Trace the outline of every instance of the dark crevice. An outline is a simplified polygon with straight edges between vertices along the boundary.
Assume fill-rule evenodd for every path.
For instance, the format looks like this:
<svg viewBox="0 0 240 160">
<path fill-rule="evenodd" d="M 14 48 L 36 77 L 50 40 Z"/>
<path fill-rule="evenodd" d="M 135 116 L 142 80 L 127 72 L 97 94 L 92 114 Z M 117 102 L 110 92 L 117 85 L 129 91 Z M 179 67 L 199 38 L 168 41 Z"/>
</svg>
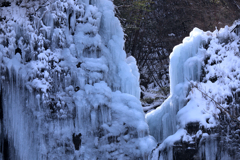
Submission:
<svg viewBox="0 0 240 160">
<path fill-rule="evenodd" d="M 0 22 L 7 19 L 6 18 L 6 17 L 0 17 Z"/>
<path fill-rule="evenodd" d="M 75 150 L 79 150 L 79 149 L 81 145 L 81 138 L 82 134 L 80 133 L 76 135 L 77 134 L 73 133 L 72 138 L 75 148 Z"/>
<path fill-rule="evenodd" d="M 109 136 L 108 138 L 108 142 L 109 144 L 114 143 L 119 143 L 121 141 L 118 140 L 118 136 Z"/>
<path fill-rule="evenodd" d="M 186 129 L 189 134 L 191 135 L 196 134 L 199 130 L 200 125 L 199 122 L 190 122 L 192 123 L 188 123 L 186 126 Z"/>
<path fill-rule="evenodd" d="M 74 89 L 75 92 L 79 91 L 80 89 L 79 85 L 78 87 L 77 85 Z"/>
<path fill-rule="evenodd" d="M 0 94 L 0 124 L 2 122 L 3 118 L 3 108 L 2 95 L 2 89 L 1 87 Z M 1 129 L 1 128 L 0 127 L 0 129 Z"/>
<path fill-rule="evenodd" d="M 1 3 L 0 4 L 1 6 L 0 7 L 7 7 L 11 6 L 11 2 L 3 2 Z"/>
<path fill-rule="evenodd" d="M 80 68 L 82 63 L 83 62 L 79 62 L 76 66 L 78 68 Z"/>
<path fill-rule="evenodd" d="M 15 54 L 20 53 L 18 54 L 22 55 L 22 52 L 20 48 L 16 48 L 15 50 Z"/>
<path fill-rule="evenodd" d="M 140 99 L 143 99 L 144 95 L 144 93 L 142 92 L 140 92 Z"/>
<path fill-rule="evenodd" d="M 72 13 L 70 13 L 68 19 L 69 30 L 71 31 L 71 21 Z"/>
<path fill-rule="evenodd" d="M 216 64 L 216 62 L 217 61 L 213 60 L 210 65 L 212 66 Z"/>
<path fill-rule="evenodd" d="M 56 114 L 57 113 L 59 108 L 57 106 L 57 101 L 53 98 L 51 98 L 51 102 L 50 100 L 48 106 L 51 112 L 51 114 Z"/>
<path fill-rule="evenodd" d="M 205 65 L 208 64 L 208 60 L 210 59 L 210 56 L 206 56 L 204 60 L 204 63 Z"/>
<path fill-rule="evenodd" d="M 233 101 L 233 100 L 232 96 L 227 96 L 225 99 L 225 100 L 227 103 L 227 105 L 231 104 Z"/>
<path fill-rule="evenodd" d="M 218 77 L 215 75 L 214 77 L 210 77 L 209 80 L 213 83 L 215 83 L 217 81 Z"/>
<path fill-rule="evenodd" d="M 7 139 L 5 137 L 3 141 L 3 147 L 2 145 L 3 148 L 2 149 L 3 153 L 2 151 L 3 155 L 3 160 L 9 160 L 10 159 L 9 150 L 9 143 Z"/>
</svg>

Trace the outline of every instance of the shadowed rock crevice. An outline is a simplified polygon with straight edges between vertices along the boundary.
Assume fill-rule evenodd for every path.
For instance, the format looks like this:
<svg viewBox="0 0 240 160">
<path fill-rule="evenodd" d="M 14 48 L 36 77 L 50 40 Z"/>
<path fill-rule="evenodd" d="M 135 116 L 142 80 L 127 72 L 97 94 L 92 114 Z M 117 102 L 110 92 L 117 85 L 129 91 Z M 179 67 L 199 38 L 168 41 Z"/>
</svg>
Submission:
<svg viewBox="0 0 240 160">
<path fill-rule="evenodd" d="M 72 138 L 73 143 L 75 147 L 75 150 L 79 150 L 79 149 L 81 146 L 81 140 L 82 134 L 81 133 L 77 134 L 73 133 Z"/>
</svg>

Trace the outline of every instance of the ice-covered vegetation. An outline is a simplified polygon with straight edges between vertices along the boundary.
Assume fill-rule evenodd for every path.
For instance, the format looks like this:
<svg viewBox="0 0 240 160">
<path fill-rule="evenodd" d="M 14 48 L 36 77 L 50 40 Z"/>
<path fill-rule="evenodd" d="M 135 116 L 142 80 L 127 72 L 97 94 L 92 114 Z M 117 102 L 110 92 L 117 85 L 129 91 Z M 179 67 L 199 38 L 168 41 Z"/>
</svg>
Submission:
<svg viewBox="0 0 240 160">
<path fill-rule="evenodd" d="M 110 0 L 85 0 L 27 1 L 13 0 L 4 3 L 0 9 L 0 61 L 1 67 L 0 74 L 1 78 L 0 83 L 0 98 L 1 106 L 0 133 L 1 151 L 0 158 L 13 160 L 18 159 L 24 160 L 29 159 L 35 160 L 56 159 L 68 160 L 75 159 L 146 159 L 154 146 L 156 142 L 149 134 L 140 101 L 139 75 L 135 59 L 131 57 L 125 58 L 123 32 L 120 23 L 114 15 L 114 6 Z"/>
<path fill-rule="evenodd" d="M 182 44 L 175 47 L 170 57 L 170 79 L 171 95 L 160 107 L 146 115 L 147 122 L 149 126 L 151 135 L 153 135 L 160 145 L 154 150 L 151 159 L 165 159 L 184 158 L 191 158 L 212 160 L 219 159 L 236 159 L 239 155 L 239 108 L 239 72 L 240 59 L 239 55 L 240 41 L 239 35 L 232 31 L 234 26 L 230 27 L 226 26 L 225 28 L 211 32 L 204 32 L 196 28 L 190 33 L 190 36 L 184 39 Z"/>
</svg>

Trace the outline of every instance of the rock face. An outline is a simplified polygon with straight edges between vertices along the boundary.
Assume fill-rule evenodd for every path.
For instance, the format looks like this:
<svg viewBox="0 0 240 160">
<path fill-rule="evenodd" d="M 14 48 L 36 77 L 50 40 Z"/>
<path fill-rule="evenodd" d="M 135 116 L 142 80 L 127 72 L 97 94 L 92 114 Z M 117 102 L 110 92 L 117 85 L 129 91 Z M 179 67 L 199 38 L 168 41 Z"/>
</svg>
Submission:
<svg viewBox="0 0 240 160">
<path fill-rule="evenodd" d="M 9 160 L 41 160 L 102 159 L 146 159 L 154 146 L 155 142 L 148 133 L 148 129 L 140 103 L 139 75 L 134 57 L 127 58 L 123 49 L 124 43 L 122 29 L 118 20 L 114 15 L 114 6 L 110 0 L 77 0 L 36 1 L 18 0 L 8 0 L 0 3 L 0 79 L 0 149 L 0 159 Z"/>
<path fill-rule="evenodd" d="M 196 28 L 190 33 L 190 36 L 184 39 L 182 44 L 174 48 L 173 52 L 170 57 L 170 69 L 171 95 L 159 108 L 152 112 L 147 114 L 147 120 L 150 129 L 150 133 L 155 137 L 159 144 L 151 155 L 152 159 L 174 159 L 178 160 L 187 159 L 216 160 L 223 160 L 227 159 L 232 160 L 238 159 L 240 151 L 239 148 L 239 92 L 239 71 L 238 67 L 240 63 L 239 52 L 240 37 L 232 31 L 235 26 L 227 27 L 211 32 L 204 32 Z"/>
</svg>

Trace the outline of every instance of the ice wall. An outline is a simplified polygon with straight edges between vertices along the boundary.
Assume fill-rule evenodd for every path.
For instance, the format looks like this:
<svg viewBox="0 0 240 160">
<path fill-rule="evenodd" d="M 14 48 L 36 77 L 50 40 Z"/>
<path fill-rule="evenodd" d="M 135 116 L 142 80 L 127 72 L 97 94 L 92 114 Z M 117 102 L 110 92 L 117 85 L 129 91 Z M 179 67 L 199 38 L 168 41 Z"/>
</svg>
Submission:
<svg viewBox="0 0 240 160">
<path fill-rule="evenodd" d="M 1 93 L 1 106 L 0 110 L 1 114 L 0 132 L 1 136 L 1 158 L 13 160 L 37 159 L 41 160 L 50 159 L 125 159 L 147 159 L 150 152 L 155 145 L 155 140 L 149 134 L 140 102 L 139 75 L 135 59 L 131 57 L 125 58 L 123 32 L 119 21 L 114 15 L 114 6 L 110 0 L 81 0 L 76 1 L 72 0 L 65 1 L 61 0 L 51 1 L 20 1 L 12 0 L 7 6 L 0 8 L 1 28 L 0 33 Z"/>
<path fill-rule="evenodd" d="M 177 112 L 186 105 L 187 101 L 187 96 L 189 92 L 189 81 L 193 80 L 194 81 L 200 81 L 201 69 L 201 63 L 204 57 L 203 52 L 202 54 L 201 47 L 206 43 L 206 39 L 202 37 L 203 31 L 196 28 L 191 32 L 190 37 L 188 37 L 183 40 L 183 44 L 177 45 L 179 46 L 174 47 L 172 54 L 170 56 L 170 96 L 160 107 L 146 115 L 147 123 L 149 124 L 150 134 L 154 136 L 157 141 L 161 143 L 170 135 L 175 133 L 179 127 L 178 126 Z"/>
<path fill-rule="evenodd" d="M 160 107 L 146 115 L 147 123 L 149 124 L 150 134 L 154 136 L 159 143 L 152 153 L 149 159 L 161 159 L 165 160 L 174 159 L 198 159 L 211 160 L 238 159 L 240 154 L 238 145 L 239 141 L 238 137 L 239 133 L 239 89 L 239 72 L 238 68 L 240 60 L 239 56 L 240 38 L 232 30 L 234 26 L 230 27 L 226 26 L 225 28 L 211 32 L 204 32 L 196 28 L 191 32 L 189 37 L 185 38 L 182 43 L 174 48 L 173 52 L 170 56 L 170 73 L 171 95 Z"/>
</svg>

